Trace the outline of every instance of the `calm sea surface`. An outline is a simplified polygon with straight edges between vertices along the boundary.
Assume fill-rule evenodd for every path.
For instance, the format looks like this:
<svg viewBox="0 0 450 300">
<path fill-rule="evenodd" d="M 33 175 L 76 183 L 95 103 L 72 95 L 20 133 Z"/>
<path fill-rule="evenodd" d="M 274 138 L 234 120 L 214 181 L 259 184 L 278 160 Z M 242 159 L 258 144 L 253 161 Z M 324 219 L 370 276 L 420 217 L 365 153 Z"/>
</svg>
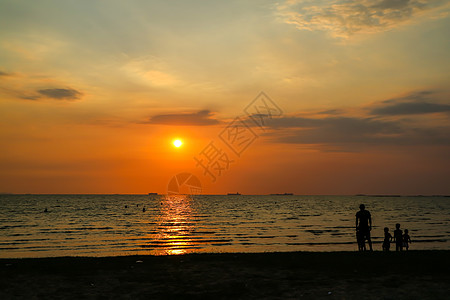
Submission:
<svg viewBox="0 0 450 300">
<path fill-rule="evenodd" d="M 389 227 L 392 233 L 396 222 L 401 223 L 402 229 L 408 229 L 412 240 L 411 249 L 450 249 L 450 197 L 380 197 L 358 196 L 217 196 L 199 195 L 190 197 L 182 196 L 175 197 L 140 195 L 0 195 L 0 257 L 101 256 L 143 254 L 159 255 L 198 252 L 255 252 L 278 251 L 332 251 L 357 250 L 354 233 L 355 215 L 360 203 L 364 203 L 372 215 L 374 226 L 372 232 L 375 250 L 380 250 L 384 226 Z"/>
</svg>

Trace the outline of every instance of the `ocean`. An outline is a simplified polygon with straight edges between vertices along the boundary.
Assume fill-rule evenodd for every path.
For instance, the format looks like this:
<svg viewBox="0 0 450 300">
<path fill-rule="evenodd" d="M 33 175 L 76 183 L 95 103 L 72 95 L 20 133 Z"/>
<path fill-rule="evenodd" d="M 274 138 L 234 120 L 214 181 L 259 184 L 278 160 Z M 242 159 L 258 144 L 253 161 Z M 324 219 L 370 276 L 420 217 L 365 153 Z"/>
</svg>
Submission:
<svg viewBox="0 0 450 300">
<path fill-rule="evenodd" d="M 450 197 L 405 197 L 343 196 L 252 195 L 197 195 L 191 196 L 135 195 L 0 195 L 0 258 L 9 258 L 75 256 L 106 256 L 146 254 L 157 255 L 171 255 L 189 253 L 214 252 L 345 251 L 356 251 L 355 215 L 361 202 L 372 213 L 373 227 L 371 234 L 375 250 L 381 250 L 384 227 L 389 227 L 392 234 L 396 223 L 401 223 L 401 229 L 408 229 L 412 242 L 410 250 L 450 250 Z"/>
</svg>

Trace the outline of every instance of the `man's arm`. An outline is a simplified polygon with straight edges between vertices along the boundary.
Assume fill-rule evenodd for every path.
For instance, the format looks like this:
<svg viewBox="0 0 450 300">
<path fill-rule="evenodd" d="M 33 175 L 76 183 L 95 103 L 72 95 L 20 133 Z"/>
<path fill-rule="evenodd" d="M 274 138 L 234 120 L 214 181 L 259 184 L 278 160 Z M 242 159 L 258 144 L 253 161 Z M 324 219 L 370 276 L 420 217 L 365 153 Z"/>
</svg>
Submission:
<svg viewBox="0 0 450 300">
<path fill-rule="evenodd" d="M 372 226 L 372 221 L 370 213 L 369 214 L 369 230 L 371 230 Z"/>
<path fill-rule="evenodd" d="M 356 219 L 355 228 L 359 227 L 358 226 L 358 216 L 356 213 Z"/>
</svg>

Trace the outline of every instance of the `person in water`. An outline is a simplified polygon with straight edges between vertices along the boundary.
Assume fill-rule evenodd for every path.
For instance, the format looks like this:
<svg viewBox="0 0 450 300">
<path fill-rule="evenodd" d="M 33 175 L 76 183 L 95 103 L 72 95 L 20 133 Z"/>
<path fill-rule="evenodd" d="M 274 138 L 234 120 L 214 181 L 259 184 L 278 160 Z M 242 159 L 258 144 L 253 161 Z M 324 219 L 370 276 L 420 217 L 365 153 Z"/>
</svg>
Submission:
<svg viewBox="0 0 450 300">
<path fill-rule="evenodd" d="M 372 221 L 370 212 L 367 210 L 365 210 L 365 206 L 366 205 L 362 204 L 359 206 L 360 210 L 356 214 L 356 229 L 357 233 L 359 230 L 361 242 L 364 246 L 364 250 L 365 248 L 365 240 L 369 241 L 368 242 L 370 251 L 373 251 L 370 233 L 372 226 Z"/>
<path fill-rule="evenodd" d="M 390 249 L 390 244 L 392 240 L 392 236 L 389 232 L 389 228 L 387 227 L 385 227 L 384 230 L 384 239 L 382 247 L 383 251 L 388 252 Z"/>
<path fill-rule="evenodd" d="M 403 246 L 405 247 L 406 251 L 409 250 L 409 243 L 411 243 L 411 241 L 410 237 L 408 233 L 408 229 L 406 229 L 404 230 L 403 239 Z"/>
<path fill-rule="evenodd" d="M 394 241 L 396 244 L 396 251 L 402 251 L 403 249 L 403 233 L 401 229 L 400 230 L 400 225 L 398 222 L 396 225 L 396 230 L 394 230 Z"/>
</svg>

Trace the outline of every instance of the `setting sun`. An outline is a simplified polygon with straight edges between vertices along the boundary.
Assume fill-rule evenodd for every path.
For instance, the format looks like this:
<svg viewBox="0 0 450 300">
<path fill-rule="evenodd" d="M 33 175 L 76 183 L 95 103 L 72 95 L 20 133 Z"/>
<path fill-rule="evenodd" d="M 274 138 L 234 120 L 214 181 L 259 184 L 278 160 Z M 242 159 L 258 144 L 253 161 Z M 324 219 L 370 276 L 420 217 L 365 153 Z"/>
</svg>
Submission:
<svg viewBox="0 0 450 300">
<path fill-rule="evenodd" d="M 177 139 L 173 141 L 173 145 L 178 148 L 182 146 L 183 142 L 181 140 Z"/>
</svg>

